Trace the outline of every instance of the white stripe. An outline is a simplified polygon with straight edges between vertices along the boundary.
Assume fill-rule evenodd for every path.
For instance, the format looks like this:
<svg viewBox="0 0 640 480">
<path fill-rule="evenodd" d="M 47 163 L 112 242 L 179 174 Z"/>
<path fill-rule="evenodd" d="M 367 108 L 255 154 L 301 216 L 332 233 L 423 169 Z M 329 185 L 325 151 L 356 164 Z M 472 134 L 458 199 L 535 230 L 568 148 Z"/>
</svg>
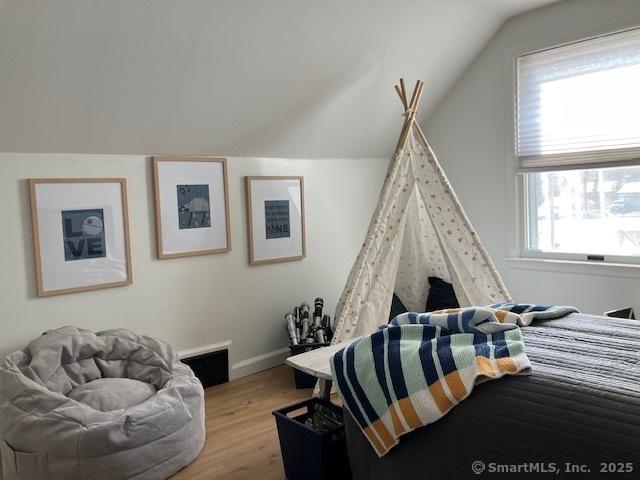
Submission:
<svg viewBox="0 0 640 480">
<path fill-rule="evenodd" d="M 463 317 L 462 312 L 458 313 L 458 324 L 459 330 L 460 332 L 464 332 L 464 326 L 462 321 Z"/>
<path fill-rule="evenodd" d="M 449 387 L 445 379 L 445 377 L 437 355 L 437 348 L 436 350 L 437 342 L 434 340 L 432 340 L 432 356 L 436 370 L 445 394 L 453 405 L 457 404 L 457 402 L 449 389 Z"/>
<path fill-rule="evenodd" d="M 387 388 L 391 399 L 393 403 L 397 403 L 397 398 L 391 380 L 391 376 L 390 371 L 388 367 L 388 345 L 389 341 L 388 336 L 388 329 L 385 329 L 383 333 L 384 335 L 384 343 L 383 341 L 384 349 L 383 363 L 385 370 L 385 379 L 387 384 Z M 410 430 L 409 426 L 405 422 L 402 415 L 398 415 L 402 424 L 406 430 Z M 392 424 L 389 429 L 391 431 L 395 434 L 395 430 Z"/>
<path fill-rule="evenodd" d="M 343 368 L 343 375 L 351 394 L 355 401 L 360 411 L 363 418 L 366 419 L 370 427 L 372 424 L 372 422 L 362 407 L 357 395 L 356 395 L 347 373 L 347 361 L 346 356 L 348 347 L 343 350 L 342 354 Z M 369 430 L 379 439 L 381 445 L 384 445 L 384 443 L 378 434 L 374 427 Z M 355 358 L 355 351 L 354 356 Z"/>
<path fill-rule="evenodd" d="M 489 359 L 494 370 L 499 372 L 498 366 L 495 357 L 495 346 L 492 342 L 492 334 L 487 334 L 487 344 L 489 348 L 489 352 L 490 356 Z"/>
</svg>

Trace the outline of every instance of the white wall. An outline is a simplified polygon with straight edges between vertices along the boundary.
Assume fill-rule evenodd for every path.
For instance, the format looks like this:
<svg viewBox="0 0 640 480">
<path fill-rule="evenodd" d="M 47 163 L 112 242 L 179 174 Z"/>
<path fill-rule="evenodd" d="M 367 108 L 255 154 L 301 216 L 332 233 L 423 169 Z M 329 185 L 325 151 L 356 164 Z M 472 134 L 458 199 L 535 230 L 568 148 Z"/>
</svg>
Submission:
<svg viewBox="0 0 640 480">
<path fill-rule="evenodd" d="M 469 216 L 494 260 L 514 298 L 519 301 L 558 304 L 572 304 L 589 313 L 599 313 L 612 308 L 633 305 L 640 311 L 640 273 L 620 273 L 595 268 L 563 267 L 564 272 L 527 268 L 517 263 L 504 261 L 509 255 L 509 236 L 513 234 L 514 191 L 515 177 L 512 152 L 513 134 L 509 53 L 528 46 L 538 49 L 635 25 L 640 25 L 640 2 L 633 0 L 606 1 L 598 0 L 575 0 L 563 2 L 519 16 L 507 22 L 488 44 L 435 111 L 426 125 L 426 133 Z"/>
<path fill-rule="evenodd" d="M 0 153 L 0 161 L 0 356 L 20 347 L 44 330 L 70 323 L 95 330 L 122 326 L 168 340 L 180 350 L 232 339 L 231 360 L 234 364 L 284 348 L 287 342 L 282 317 L 294 303 L 322 295 L 332 311 L 365 232 L 401 122 L 401 105 L 391 86 L 402 75 L 428 81 L 422 114 L 426 114 L 508 16 L 554 0 L 407 0 L 397 1 L 227 0 L 0 0 Z M 26 182 L 28 177 L 128 177 L 134 284 L 127 287 L 46 298 L 35 298 L 33 254 Z M 233 251 L 226 254 L 160 261 L 156 259 L 149 158 L 141 156 L 155 153 L 212 154 L 318 158 L 322 160 L 279 160 L 229 158 L 230 205 Z M 300 262 L 251 267 L 247 265 L 245 208 L 242 175 L 279 174 L 305 175 L 308 257 Z M 50 154 L 64 151 L 83 154 Z"/>
<path fill-rule="evenodd" d="M 365 234 L 385 173 L 387 159 L 344 160 L 340 159 L 304 160 L 228 158 L 232 251 L 228 253 L 158 261 L 156 252 L 150 159 L 144 156 L 57 154 L 22 154 L 0 153 L 0 226 L 0 357 L 21 347 L 45 330 L 68 324 L 95 330 L 122 327 L 164 339 L 180 350 L 231 339 L 230 363 L 237 363 L 287 347 L 283 316 L 294 304 L 323 296 L 331 314 Z M 128 184 L 130 228 L 134 282 L 131 286 L 43 298 L 36 297 L 31 226 L 26 179 L 40 177 L 126 177 Z M 305 176 L 305 200 L 307 228 L 307 258 L 301 261 L 252 267 L 248 266 L 246 218 L 243 175 L 301 175 Z M 231 374 L 246 373 L 246 368 Z"/>
<path fill-rule="evenodd" d="M 389 157 L 399 129 L 401 105 L 392 87 L 400 75 L 412 83 L 419 77 L 427 82 L 423 113 L 433 106 L 509 15 L 551 0 L 321 0 L 0 0 L 0 151 L 22 152 L 151 153 L 200 154 L 210 152 L 239 156 L 326 158 Z"/>
</svg>

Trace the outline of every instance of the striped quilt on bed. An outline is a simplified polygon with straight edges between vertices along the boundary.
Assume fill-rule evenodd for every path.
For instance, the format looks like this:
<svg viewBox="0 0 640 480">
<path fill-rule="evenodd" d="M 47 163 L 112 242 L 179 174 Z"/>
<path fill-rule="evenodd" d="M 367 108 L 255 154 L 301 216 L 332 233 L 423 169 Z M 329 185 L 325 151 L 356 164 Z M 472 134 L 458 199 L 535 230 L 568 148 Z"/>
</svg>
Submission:
<svg viewBox="0 0 640 480">
<path fill-rule="evenodd" d="M 507 375 L 525 375 L 531 372 L 531 365 L 525 351 L 520 327 L 528 325 L 535 319 L 560 317 L 578 310 L 572 307 L 556 307 L 509 303 L 492 305 L 488 307 L 471 307 L 426 313 L 403 313 L 371 335 L 361 338 L 335 354 L 331 361 L 333 380 L 344 405 L 352 415 L 377 453 L 381 457 L 397 444 L 400 436 L 422 426 L 435 422 L 470 394 L 475 384 Z"/>
</svg>

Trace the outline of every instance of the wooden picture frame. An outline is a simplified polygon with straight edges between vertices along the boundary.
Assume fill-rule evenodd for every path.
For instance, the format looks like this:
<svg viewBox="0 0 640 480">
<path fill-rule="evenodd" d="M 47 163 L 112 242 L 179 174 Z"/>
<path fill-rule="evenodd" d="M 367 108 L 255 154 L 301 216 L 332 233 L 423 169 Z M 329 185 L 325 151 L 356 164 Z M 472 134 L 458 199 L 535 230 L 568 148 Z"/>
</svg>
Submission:
<svg viewBox="0 0 640 480">
<path fill-rule="evenodd" d="M 37 295 L 43 297 L 61 294 L 81 292 L 129 285 L 133 282 L 128 212 L 127 187 L 126 178 L 33 178 L 28 180 L 33 237 Z M 74 263 L 66 264 L 71 260 L 85 260 L 80 277 L 90 277 L 91 271 L 87 264 L 92 265 L 99 278 L 104 280 L 105 274 L 120 275 L 125 278 L 88 284 L 89 278 L 77 278 L 77 286 L 68 278 L 73 277 Z M 82 211 L 86 218 L 81 231 L 72 232 L 74 236 L 82 237 L 75 248 L 68 250 L 66 226 L 73 226 L 73 218 L 65 218 L 65 215 L 77 215 Z M 88 201 L 72 211 L 68 200 L 63 199 L 65 192 L 63 186 L 79 186 L 67 190 L 75 190 L 75 198 L 85 195 Z M 99 202 L 97 204 L 94 196 L 101 191 L 106 198 L 110 194 L 113 201 L 119 196 L 120 212 L 108 209 L 114 206 Z M 90 212 L 102 212 L 98 224 L 93 226 L 92 236 L 83 231 L 92 226 L 87 223 L 98 217 L 90 216 Z M 39 211 L 38 202 L 39 194 L 46 198 L 46 210 Z M 119 188 L 119 195 L 115 192 L 108 192 L 107 184 L 116 184 Z M 98 256 L 95 248 L 95 240 L 101 240 L 103 249 Z M 92 185 L 85 194 L 79 187 L 83 184 Z M 88 256 L 90 248 L 88 243 L 93 240 L 93 245 L 92 256 Z M 108 244 L 115 247 L 116 252 L 113 257 Z M 107 230 L 106 225 L 108 218 L 114 221 Z M 50 192 L 38 191 L 48 185 Z M 55 279 L 62 272 L 63 280 Z M 58 288 L 52 285 L 58 284 L 67 284 Z M 58 194 L 59 201 L 52 201 Z M 103 209 L 108 206 L 106 215 Z M 117 258 L 122 254 L 125 258 Z M 78 248 L 81 242 L 83 248 Z"/>
<path fill-rule="evenodd" d="M 247 211 L 248 243 L 249 261 L 250 265 L 259 265 L 301 260 L 306 257 L 306 238 L 304 192 L 304 178 L 300 176 L 245 176 L 245 184 Z M 288 203 L 286 209 L 288 218 L 287 228 L 291 235 L 299 239 L 299 243 L 287 245 L 282 238 L 269 239 L 267 223 L 267 201 L 275 202 L 294 201 L 294 208 L 296 198 L 291 197 L 291 189 L 288 189 L 286 194 L 281 192 L 270 198 L 268 193 L 262 192 L 258 200 L 253 190 L 257 182 L 271 182 L 275 187 L 279 181 L 290 185 L 298 184 L 299 192 L 299 203 L 298 214 L 292 220 Z M 270 256 L 267 252 L 259 252 L 257 242 L 277 241 L 284 245 L 281 251 L 296 250 L 294 254 L 287 254 Z M 258 214 L 256 201 L 264 201 L 264 216 Z M 258 239 L 257 234 L 266 237 Z"/>
<path fill-rule="evenodd" d="M 229 252 L 231 249 L 231 236 L 229 210 L 227 164 L 226 158 L 217 156 L 153 156 L 152 160 L 156 222 L 157 254 L 158 258 L 165 259 Z M 209 184 L 194 184 L 181 186 L 202 188 L 206 186 L 206 200 L 200 198 L 200 204 L 206 204 L 209 209 L 203 216 L 209 218 L 209 224 L 192 226 L 183 224 L 179 218 L 183 207 L 178 205 L 174 212 L 171 195 L 175 195 L 175 189 L 180 187 L 179 181 L 205 181 L 201 174 L 207 174 L 210 180 L 218 180 L 218 189 L 212 190 Z M 181 180 L 174 178 L 170 180 L 162 178 L 164 173 L 169 174 L 169 170 L 163 173 L 163 168 L 170 166 L 174 174 L 181 172 Z M 224 203 L 223 209 L 211 207 L 210 196 Z M 207 173 L 203 168 L 207 163 L 221 168 L 218 172 L 211 171 Z M 185 246 L 190 243 L 192 247 L 180 248 L 181 236 Z M 209 230 L 194 233 L 193 229 L 207 229 Z M 212 217 L 212 210 L 216 216 L 216 221 Z M 188 170 L 191 163 L 191 174 Z M 220 230 L 220 222 L 224 231 Z M 225 217 L 222 221 L 221 214 Z M 178 204 L 180 199 L 178 192 Z"/>
</svg>

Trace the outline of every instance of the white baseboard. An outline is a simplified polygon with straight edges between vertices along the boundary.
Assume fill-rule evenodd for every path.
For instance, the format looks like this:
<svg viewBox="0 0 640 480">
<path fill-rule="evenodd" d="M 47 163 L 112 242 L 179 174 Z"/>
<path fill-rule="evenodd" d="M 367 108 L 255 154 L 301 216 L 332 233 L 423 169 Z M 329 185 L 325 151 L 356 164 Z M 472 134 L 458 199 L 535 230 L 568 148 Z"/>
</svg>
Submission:
<svg viewBox="0 0 640 480">
<path fill-rule="evenodd" d="M 284 348 L 238 362 L 231 365 L 229 375 L 231 380 L 242 377 L 268 369 L 283 364 L 285 359 L 290 355 L 290 348 Z M 231 339 L 221 342 L 183 350 L 178 352 L 179 359 L 183 359 L 231 348 L 232 343 Z"/>
<path fill-rule="evenodd" d="M 222 350 L 227 349 L 231 346 L 232 342 L 231 340 L 227 340 L 220 342 L 216 343 L 193 348 L 184 350 L 177 352 L 180 359 L 188 358 L 213 352 Z"/>
<path fill-rule="evenodd" d="M 285 359 L 290 355 L 290 348 L 284 348 L 278 350 L 254 357 L 232 364 L 230 371 L 230 379 L 236 379 L 242 377 L 283 364 Z"/>
</svg>

